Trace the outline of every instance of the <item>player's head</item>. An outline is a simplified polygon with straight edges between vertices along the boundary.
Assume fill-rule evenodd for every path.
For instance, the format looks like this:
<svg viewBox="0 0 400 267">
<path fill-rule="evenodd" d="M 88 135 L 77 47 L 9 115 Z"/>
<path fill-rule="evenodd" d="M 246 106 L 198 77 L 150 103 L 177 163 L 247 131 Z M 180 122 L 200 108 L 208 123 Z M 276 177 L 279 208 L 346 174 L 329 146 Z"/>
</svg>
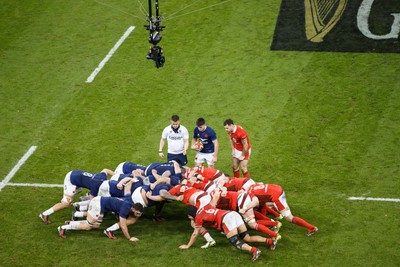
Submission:
<svg viewBox="0 0 400 267">
<path fill-rule="evenodd" d="M 224 129 L 228 132 L 232 132 L 235 126 L 233 120 L 231 119 L 226 119 L 224 122 Z"/>
<path fill-rule="evenodd" d="M 187 209 L 187 215 L 189 219 L 195 219 L 197 211 L 197 208 L 194 206 L 189 206 Z"/>
<path fill-rule="evenodd" d="M 197 127 L 200 131 L 204 131 L 206 127 L 205 120 L 205 119 L 201 117 L 197 119 L 196 123 Z"/>
<path fill-rule="evenodd" d="M 234 124 L 233 120 L 229 118 L 230 119 L 226 119 L 224 122 L 224 126 L 227 125 L 233 125 Z"/>
<path fill-rule="evenodd" d="M 131 214 L 129 215 L 132 215 L 134 217 L 140 217 L 142 214 L 144 209 L 142 204 L 140 203 L 136 203 L 132 206 L 131 210 Z"/>
<path fill-rule="evenodd" d="M 176 129 L 177 128 L 180 126 L 180 119 L 178 115 L 172 115 L 171 119 L 171 123 L 172 127 Z"/>
</svg>

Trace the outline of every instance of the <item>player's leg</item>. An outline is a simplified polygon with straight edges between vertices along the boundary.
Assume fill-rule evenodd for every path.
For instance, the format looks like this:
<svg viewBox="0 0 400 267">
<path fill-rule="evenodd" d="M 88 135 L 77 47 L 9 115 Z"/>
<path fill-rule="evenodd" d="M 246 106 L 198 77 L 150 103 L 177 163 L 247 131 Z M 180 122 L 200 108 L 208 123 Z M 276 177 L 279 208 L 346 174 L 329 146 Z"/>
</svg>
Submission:
<svg viewBox="0 0 400 267">
<path fill-rule="evenodd" d="M 280 235 L 278 235 L 278 238 L 267 238 L 262 236 L 256 235 L 250 235 L 247 230 L 247 229 L 244 224 L 238 228 L 239 236 L 242 239 L 246 242 L 251 243 L 266 243 L 268 246 L 270 250 L 275 250 L 277 243 L 277 242 L 280 238 Z"/>
<path fill-rule="evenodd" d="M 119 228 L 120 230 L 119 222 L 116 223 L 109 227 L 104 230 L 103 233 L 109 237 L 111 239 L 116 240 L 117 238 L 116 236 L 115 238 L 114 232 L 118 230 Z"/>
<path fill-rule="evenodd" d="M 248 232 L 243 221 L 240 216 L 237 212 L 233 211 L 227 214 L 226 214 L 222 222 L 222 226 L 227 237 L 229 241 L 234 247 L 238 249 L 247 251 L 251 253 L 253 261 L 257 260 L 261 252 L 258 248 L 251 246 L 244 242 L 239 240 L 239 233 L 244 232 Z"/>
<path fill-rule="evenodd" d="M 213 159 L 214 159 L 214 153 L 204 153 L 205 155 L 205 160 L 207 163 L 208 168 L 210 168 L 214 169 L 215 167 L 215 163 Z"/>
<path fill-rule="evenodd" d="M 266 216 L 260 212 L 256 210 L 253 209 L 254 214 L 257 222 L 262 224 L 266 226 L 270 226 L 274 227 L 278 225 L 278 222 Z"/>
<path fill-rule="evenodd" d="M 216 242 L 209 233 L 203 226 L 200 230 L 200 234 L 203 236 L 206 241 L 206 244 L 200 247 L 203 248 L 208 248 L 216 245 Z"/>
<path fill-rule="evenodd" d="M 232 157 L 232 165 L 233 173 L 233 177 L 237 177 L 236 178 L 240 177 L 240 170 L 239 165 L 240 161 L 236 157 Z"/>
<path fill-rule="evenodd" d="M 52 222 L 49 220 L 49 216 L 54 213 L 58 211 L 66 208 L 70 206 L 72 202 L 73 197 L 77 190 L 77 187 L 71 183 L 70 178 L 72 171 L 68 172 L 70 173 L 67 173 L 64 179 L 64 190 L 63 192 L 64 194 L 62 199 L 61 202 L 54 205 L 50 208 L 40 214 L 39 216 L 46 224 L 50 224 Z"/>
<path fill-rule="evenodd" d="M 86 220 L 78 221 L 67 221 L 65 225 L 58 227 L 59 236 L 63 238 L 66 238 L 66 231 L 73 230 L 89 230 L 99 228 L 100 225 L 103 219 L 103 215 L 101 212 L 100 201 L 100 197 L 95 197 L 91 202 L 89 206 L 89 208 Z"/>
<path fill-rule="evenodd" d="M 124 164 L 127 162 L 121 162 L 116 168 L 114 171 L 114 174 L 116 177 L 119 176 L 119 175 L 124 173 L 123 170 Z"/>
<path fill-rule="evenodd" d="M 272 208 L 267 205 L 264 205 L 259 208 L 260 212 L 261 213 L 265 215 L 270 214 L 274 216 L 274 217 L 276 217 L 274 218 L 279 220 L 283 218 L 279 212 Z"/>
<path fill-rule="evenodd" d="M 292 223 L 308 229 L 307 236 L 310 236 L 314 234 L 319 230 L 316 226 L 312 225 L 303 219 L 302 218 L 293 216 L 289 207 L 286 201 L 286 198 L 284 190 L 281 195 L 277 201 L 276 200 L 275 204 L 284 218 L 288 221 Z"/>
<path fill-rule="evenodd" d="M 250 176 L 249 172 L 248 171 L 248 162 L 250 158 L 251 153 L 251 149 L 249 150 L 248 150 L 243 160 L 240 161 L 240 169 L 242 170 L 243 176 L 244 177 L 249 178 Z"/>
<path fill-rule="evenodd" d="M 110 185 L 108 180 L 106 180 L 100 185 L 98 193 L 98 196 L 104 196 L 108 197 L 112 196 L 110 194 Z"/>
<path fill-rule="evenodd" d="M 250 176 L 250 174 L 249 174 L 247 166 L 248 166 L 248 160 L 244 159 L 245 160 L 240 161 L 240 168 L 242 171 L 243 177 L 249 178 Z"/>
<path fill-rule="evenodd" d="M 198 152 L 197 152 L 195 157 L 194 162 L 195 167 L 201 167 L 206 160 L 205 157 L 204 153 Z"/>
<path fill-rule="evenodd" d="M 250 209 L 244 214 L 243 215 L 244 220 L 248 225 L 250 228 L 261 232 L 270 236 L 276 239 L 280 239 L 281 238 L 279 234 L 276 232 L 270 229 L 266 226 L 262 224 L 260 224 L 256 221 L 253 209 Z"/>
<path fill-rule="evenodd" d="M 162 201 L 158 203 L 155 208 L 155 211 L 152 217 L 154 222 L 160 222 L 165 221 L 165 217 L 164 219 L 161 215 L 161 212 L 164 206 L 165 202 L 166 201 Z"/>
<path fill-rule="evenodd" d="M 50 208 L 41 213 L 39 216 L 43 221 L 46 224 L 50 224 L 51 222 L 49 218 L 50 215 L 58 211 L 66 208 L 70 206 L 70 203 L 66 201 L 72 197 L 68 196 L 64 196 L 61 202 L 56 204 Z"/>
</svg>

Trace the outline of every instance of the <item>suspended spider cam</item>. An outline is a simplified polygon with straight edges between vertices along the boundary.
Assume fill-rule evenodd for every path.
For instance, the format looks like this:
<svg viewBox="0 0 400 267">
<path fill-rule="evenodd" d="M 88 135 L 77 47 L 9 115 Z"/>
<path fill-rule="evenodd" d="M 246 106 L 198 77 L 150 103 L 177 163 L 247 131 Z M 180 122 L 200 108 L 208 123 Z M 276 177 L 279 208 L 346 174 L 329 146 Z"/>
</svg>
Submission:
<svg viewBox="0 0 400 267">
<path fill-rule="evenodd" d="M 155 0 L 156 15 L 154 18 L 152 15 L 152 4 L 151 0 L 148 0 L 149 12 L 149 16 L 147 17 L 148 25 L 144 25 L 149 32 L 149 36 L 148 41 L 152 46 L 149 51 L 146 57 L 148 59 L 152 59 L 156 68 L 159 68 L 163 66 L 165 62 L 165 58 L 162 53 L 164 53 L 162 49 L 158 44 L 162 38 L 161 31 L 166 27 L 160 25 L 162 18 L 159 14 L 159 9 L 158 0 Z"/>
</svg>

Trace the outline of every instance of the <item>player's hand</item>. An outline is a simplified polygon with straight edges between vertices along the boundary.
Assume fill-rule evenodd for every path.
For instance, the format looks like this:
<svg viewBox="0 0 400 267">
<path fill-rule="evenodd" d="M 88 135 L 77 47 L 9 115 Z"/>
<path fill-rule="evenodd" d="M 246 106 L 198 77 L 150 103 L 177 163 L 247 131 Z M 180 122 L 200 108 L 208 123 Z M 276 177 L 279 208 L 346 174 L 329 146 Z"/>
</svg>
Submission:
<svg viewBox="0 0 400 267">
<path fill-rule="evenodd" d="M 180 245 L 179 248 L 182 249 L 187 249 L 190 247 L 188 245 L 184 244 L 185 245 Z"/>
<path fill-rule="evenodd" d="M 226 197 L 227 193 L 228 192 L 221 189 L 221 195 L 222 197 Z"/>
<path fill-rule="evenodd" d="M 244 209 L 239 209 L 239 213 L 242 214 L 243 214 L 247 211 Z"/>
<path fill-rule="evenodd" d="M 121 190 L 123 189 L 123 185 L 119 183 L 118 182 L 117 187 L 120 191 Z"/>
<path fill-rule="evenodd" d="M 129 241 L 134 242 L 140 241 L 139 240 L 139 239 L 135 237 L 131 237 L 129 240 Z"/>
<path fill-rule="evenodd" d="M 159 156 L 160 158 L 164 158 L 164 153 L 163 152 L 159 152 Z"/>
</svg>

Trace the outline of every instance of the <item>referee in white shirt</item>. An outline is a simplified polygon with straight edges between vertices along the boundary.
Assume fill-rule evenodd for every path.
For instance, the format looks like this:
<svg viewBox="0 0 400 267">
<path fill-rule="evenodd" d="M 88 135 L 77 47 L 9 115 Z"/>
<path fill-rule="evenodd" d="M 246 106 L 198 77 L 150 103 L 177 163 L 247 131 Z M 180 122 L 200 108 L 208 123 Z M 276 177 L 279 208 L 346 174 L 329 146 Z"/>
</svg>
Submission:
<svg viewBox="0 0 400 267">
<path fill-rule="evenodd" d="M 166 139 L 168 143 L 168 151 L 167 160 L 169 161 L 174 160 L 178 162 L 180 166 L 185 166 L 187 163 L 187 151 L 189 144 L 188 139 L 189 141 L 189 136 L 188 131 L 186 127 L 180 124 L 180 119 L 178 115 L 173 115 L 171 118 L 171 125 L 164 128 L 160 142 L 159 147 L 159 157 L 164 158 L 163 148 Z"/>
</svg>

